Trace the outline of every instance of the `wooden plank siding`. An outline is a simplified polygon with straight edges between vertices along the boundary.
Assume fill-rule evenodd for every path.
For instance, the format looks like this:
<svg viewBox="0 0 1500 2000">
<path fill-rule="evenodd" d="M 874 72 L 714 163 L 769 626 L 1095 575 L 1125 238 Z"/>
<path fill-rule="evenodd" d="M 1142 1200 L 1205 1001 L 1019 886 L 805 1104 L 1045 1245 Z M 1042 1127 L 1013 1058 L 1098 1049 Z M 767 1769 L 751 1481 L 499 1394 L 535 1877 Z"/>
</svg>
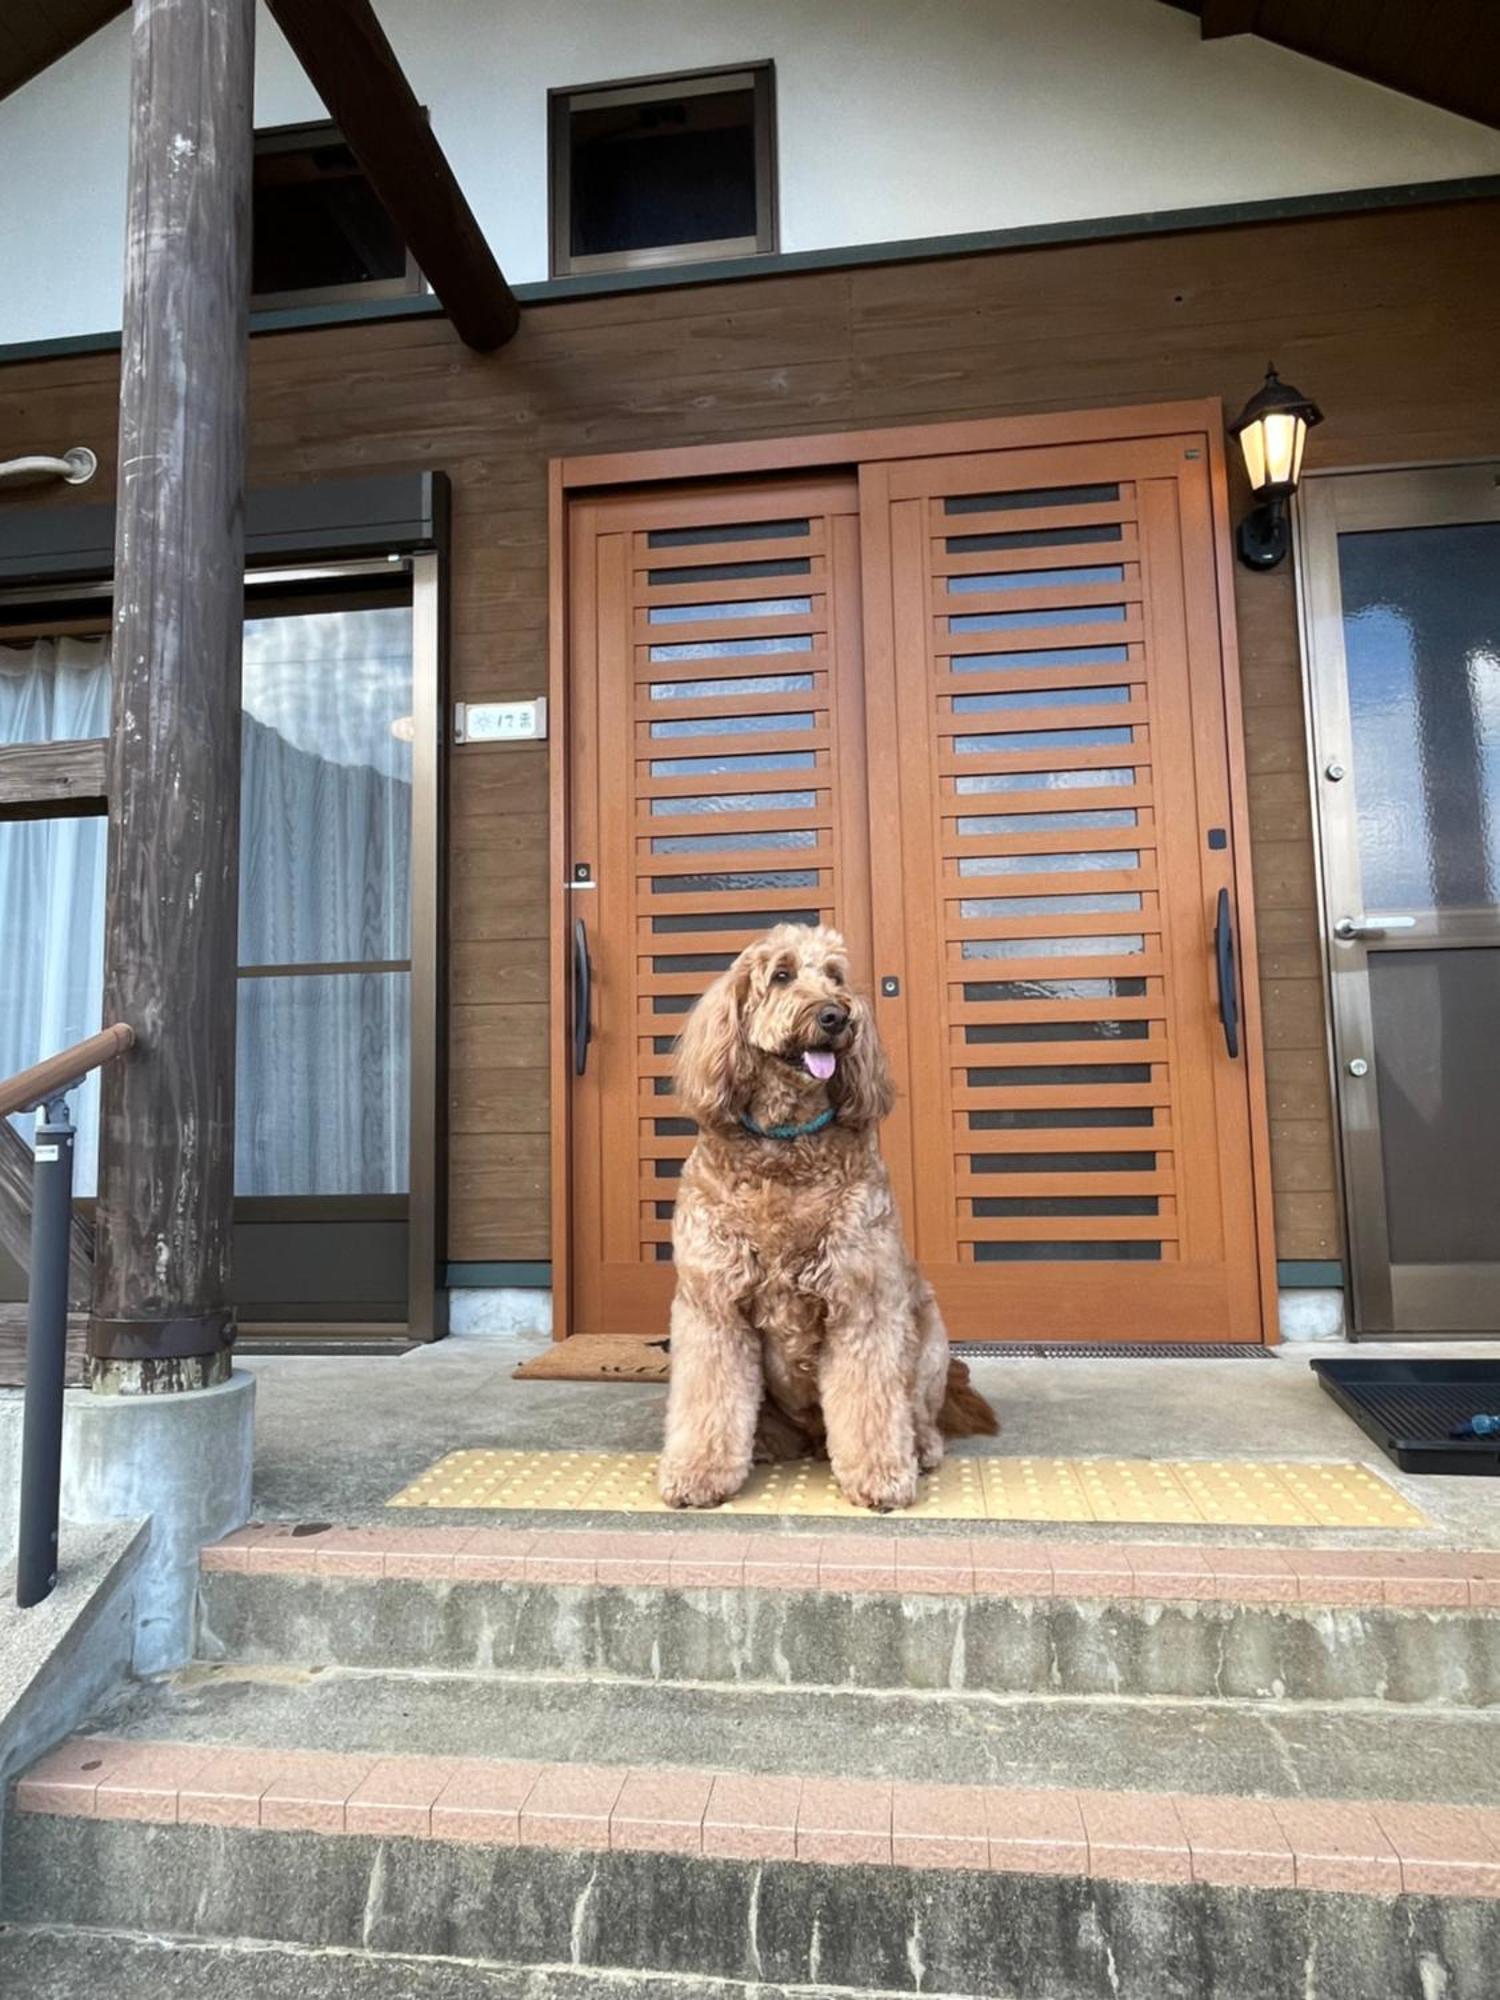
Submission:
<svg viewBox="0 0 1500 2000">
<path fill-rule="evenodd" d="M 0 747 L 0 819 L 43 818 L 65 813 L 96 814 L 105 811 L 107 743 L 102 739 Z"/>
<path fill-rule="evenodd" d="M 547 689 L 547 467 L 554 456 L 1218 395 L 1233 413 L 1262 378 L 1268 355 L 1328 413 L 1311 449 L 1320 467 L 1447 460 L 1500 451 L 1500 261 L 1495 258 L 1500 203 L 1473 202 L 1437 210 L 1413 209 L 530 305 L 516 340 L 495 356 L 466 352 L 446 323 L 430 319 L 262 336 L 252 344 L 251 477 L 266 484 L 426 467 L 446 470 L 453 484 L 452 659 L 455 699 L 541 694 Z M 463 1261 L 548 1255 L 546 759 L 552 746 L 471 746 L 451 752 L 451 1126 L 449 1258 Z M 1271 1100 L 1278 1253 L 1319 1260 L 1340 1254 L 1292 569 L 1264 575 L 1235 570 Z M 64 432 L 91 443 L 113 477 L 116 360 L 96 354 L 0 368 L 0 428 L 11 451 L 50 449 Z"/>
</svg>

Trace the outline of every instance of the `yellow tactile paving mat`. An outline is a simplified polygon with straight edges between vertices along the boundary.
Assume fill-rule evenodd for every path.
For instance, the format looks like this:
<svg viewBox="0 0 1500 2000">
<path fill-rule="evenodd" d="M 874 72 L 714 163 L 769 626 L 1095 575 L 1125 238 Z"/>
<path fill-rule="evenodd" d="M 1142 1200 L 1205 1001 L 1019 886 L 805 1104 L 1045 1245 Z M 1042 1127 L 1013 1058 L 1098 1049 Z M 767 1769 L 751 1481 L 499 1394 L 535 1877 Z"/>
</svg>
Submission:
<svg viewBox="0 0 1500 2000">
<path fill-rule="evenodd" d="M 1190 1524 L 1284 1528 L 1420 1529 L 1427 1518 L 1373 1470 L 1353 1462 L 951 1457 L 921 1484 L 912 1514 L 941 1519 L 1078 1523 Z M 669 1513 L 655 1490 L 655 1453 L 551 1452 L 473 1449 L 449 1453 L 387 1503 L 392 1507 L 640 1514 Z M 754 1469 L 743 1491 L 719 1511 L 733 1515 L 871 1518 L 842 1499 L 826 1462 L 799 1461 Z"/>
</svg>

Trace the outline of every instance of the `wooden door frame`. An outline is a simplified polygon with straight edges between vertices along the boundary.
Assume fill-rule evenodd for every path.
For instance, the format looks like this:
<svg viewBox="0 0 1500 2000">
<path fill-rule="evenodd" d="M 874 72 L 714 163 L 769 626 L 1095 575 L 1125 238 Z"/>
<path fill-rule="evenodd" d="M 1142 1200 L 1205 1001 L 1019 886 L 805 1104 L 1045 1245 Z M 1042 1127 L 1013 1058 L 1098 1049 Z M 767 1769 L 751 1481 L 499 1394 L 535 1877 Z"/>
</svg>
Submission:
<svg viewBox="0 0 1500 2000">
<path fill-rule="evenodd" d="M 1177 402 L 1119 406 L 557 458 L 549 464 L 549 941 L 550 1227 L 554 1340 L 567 1338 L 571 1308 L 570 1263 L 572 1238 L 569 926 L 568 835 L 570 816 L 568 645 L 568 537 L 570 501 L 591 490 L 851 469 L 884 461 L 1177 435 L 1201 436 L 1208 462 L 1241 989 L 1241 1021 L 1248 1104 L 1263 1342 L 1275 1345 L 1277 1293 L 1273 1198 L 1240 674 L 1235 619 L 1233 550 L 1222 400 L 1210 397 Z"/>
</svg>

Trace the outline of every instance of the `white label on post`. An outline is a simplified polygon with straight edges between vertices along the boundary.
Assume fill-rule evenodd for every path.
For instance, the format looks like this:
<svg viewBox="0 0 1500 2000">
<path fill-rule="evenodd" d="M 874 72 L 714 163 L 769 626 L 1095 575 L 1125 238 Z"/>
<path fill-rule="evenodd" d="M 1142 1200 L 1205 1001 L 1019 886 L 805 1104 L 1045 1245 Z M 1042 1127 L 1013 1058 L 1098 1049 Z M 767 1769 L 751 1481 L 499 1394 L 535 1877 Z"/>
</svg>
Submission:
<svg viewBox="0 0 1500 2000">
<path fill-rule="evenodd" d="M 35 1148 L 34 1159 L 38 1162 L 56 1161 L 60 1156 L 60 1149 L 55 1145 L 40 1145 Z"/>
<path fill-rule="evenodd" d="M 466 743 L 544 740 L 547 734 L 546 701 L 545 697 L 526 700 L 458 704 L 456 715 L 456 741 Z"/>
</svg>

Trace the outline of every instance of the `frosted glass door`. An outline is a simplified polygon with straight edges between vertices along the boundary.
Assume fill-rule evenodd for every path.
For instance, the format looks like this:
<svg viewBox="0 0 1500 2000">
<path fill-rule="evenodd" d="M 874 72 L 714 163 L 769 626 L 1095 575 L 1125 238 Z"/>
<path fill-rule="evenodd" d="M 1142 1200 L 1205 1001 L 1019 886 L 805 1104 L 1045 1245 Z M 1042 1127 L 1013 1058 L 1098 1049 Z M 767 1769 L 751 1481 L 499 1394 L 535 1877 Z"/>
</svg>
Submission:
<svg viewBox="0 0 1500 2000">
<path fill-rule="evenodd" d="M 1500 1016 L 1500 521 L 1494 478 L 1466 469 L 1333 480 L 1314 500 L 1309 544 L 1321 806 L 1338 1080 L 1348 1199 L 1348 1232 L 1360 1330 L 1419 1333 L 1500 1331 L 1500 1075 L 1494 1044 Z"/>
</svg>

